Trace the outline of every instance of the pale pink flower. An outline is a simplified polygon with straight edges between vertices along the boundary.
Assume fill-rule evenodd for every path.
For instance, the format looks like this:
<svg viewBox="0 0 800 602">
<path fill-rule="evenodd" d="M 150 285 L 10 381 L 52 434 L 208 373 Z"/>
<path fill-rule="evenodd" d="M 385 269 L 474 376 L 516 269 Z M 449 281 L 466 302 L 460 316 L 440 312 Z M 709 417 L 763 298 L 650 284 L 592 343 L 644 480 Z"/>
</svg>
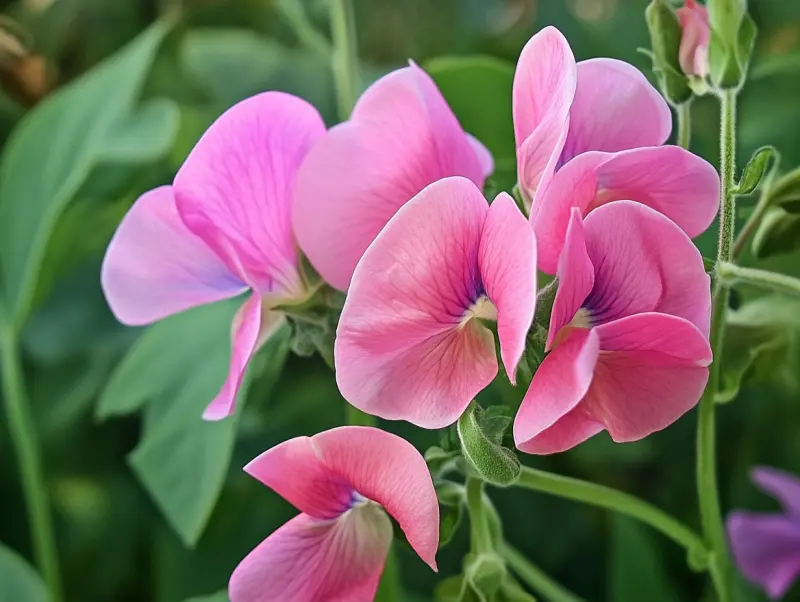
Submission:
<svg viewBox="0 0 800 602">
<path fill-rule="evenodd" d="M 709 276 L 705 273 L 701 255 L 686 234 L 665 216 L 644 205 L 628 201 L 618 201 L 595 209 L 584 220 L 578 208 L 573 209 L 557 271 L 558 287 L 551 316 L 547 344 L 548 352 L 535 374 L 514 422 L 514 439 L 519 450 L 544 455 L 569 449 L 605 429 L 616 442 L 636 441 L 671 424 L 696 404 L 705 386 L 712 357 L 708 339 L 711 301 Z"/>
<path fill-rule="evenodd" d="M 521 190 L 530 207 L 530 218 L 537 236 L 539 269 L 550 274 L 555 273 L 572 208 L 578 208 L 582 216 L 610 201 L 633 200 L 653 207 L 673 220 L 691 237 L 698 235 L 713 222 L 719 203 L 719 178 L 714 168 L 704 160 L 677 146 L 661 146 L 669 137 L 672 126 L 670 109 L 662 97 L 634 67 L 622 61 L 604 58 L 585 60 L 576 64 L 568 43 L 557 29 L 549 27 L 534 35 L 522 51 L 514 78 L 513 110 L 517 147 L 518 175 Z"/>
<path fill-rule="evenodd" d="M 493 171 L 492 156 L 478 141 L 464 132 L 433 81 L 424 71 L 412 63 L 379 79 L 359 99 L 349 120 L 333 127 L 312 150 L 299 173 L 294 206 L 294 227 L 299 242 L 310 262 L 325 280 L 342 291 L 347 289 L 356 265 L 367 247 L 396 212 L 427 185 L 447 176 L 465 176 L 482 189 L 485 178 Z"/>
<path fill-rule="evenodd" d="M 188 308 L 251 292 L 233 321 L 231 369 L 222 388 L 203 415 L 209 419 L 220 419 L 232 412 L 236 394 L 250 358 L 283 322 L 283 315 L 271 309 L 278 302 L 301 298 L 307 293 L 299 267 L 299 255 L 291 228 L 290 204 L 297 170 L 311 146 L 326 130 L 318 111 L 305 101 L 283 93 L 269 92 L 246 99 L 226 111 L 204 134 L 177 173 L 172 186 L 161 186 L 142 195 L 124 218 L 109 245 L 102 267 L 102 285 L 111 310 L 120 321 L 131 326 L 148 324 Z"/>
<path fill-rule="evenodd" d="M 679 50 L 679 64 L 686 75 L 695 76 L 705 78 L 709 70 L 709 47 L 711 36 L 708 11 L 704 5 L 694 0 L 686 0 L 685 5 L 676 11 L 682 28 L 682 35 Z"/>
<path fill-rule="evenodd" d="M 390 419 L 403 419 L 426 428 L 440 428 L 455 422 L 476 394 L 492 381 L 498 371 L 493 334 L 479 319 L 496 319 L 503 363 L 512 382 L 525 346 L 526 334 L 532 322 L 536 291 L 536 262 L 534 233 L 510 196 L 501 192 L 490 206 L 474 183 L 462 177 L 449 177 L 428 186 L 398 211 L 370 246 L 356 267 L 337 331 L 335 354 L 337 381 L 344 398 L 364 412 Z"/>
<path fill-rule="evenodd" d="M 435 571 L 439 532 L 439 511 L 437 498 L 426 462 L 414 447 L 399 437 L 376 428 L 351 426 L 332 429 L 313 436 L 291 439 L 263 453 L 245 467 L 246 471 L 296 507 L 302 513 L 278 529 L 250 553 L 236 568 L 230 580 L 229 591 L 231 602 L 369 602 L 373 601 L 393 536 L 393 529 L 388 514 L 397 521 L 411 547 Z"/>
</svg>

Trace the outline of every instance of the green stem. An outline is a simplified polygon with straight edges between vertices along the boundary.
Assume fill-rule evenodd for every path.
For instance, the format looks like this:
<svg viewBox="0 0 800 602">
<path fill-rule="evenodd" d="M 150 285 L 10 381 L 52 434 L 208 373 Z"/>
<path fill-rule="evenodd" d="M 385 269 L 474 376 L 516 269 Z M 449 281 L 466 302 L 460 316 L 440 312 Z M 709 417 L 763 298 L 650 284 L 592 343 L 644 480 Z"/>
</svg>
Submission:
<svg viewBox="0 0 800 602">
<path fill-rule="evenodd" d="M 719 498 L 716 468 L 716 429 L 715 420 L 716 398 L 721 383 L 721 361 L 725 330 L 725 321 L 730 293 L 728 286 L 717 278 L 712 304 L 710 342 L 715 360 L 710 367 L 709 380 L 699 405 L 697 440 L 696 476 L 701 519 L 705 542 L 710 554 L 710 571 L 720 602 L 729 602 L 731 598 L 730 586 L 732 574 Z M 724 90 L 721 99 L 721 209 L 717 267 L 731 261 L 735 224 L 735 196 L 733 192 L 736 144 L 736 92 Z"/>
<path fill-rule="evenodd" d="M 350 0 L 328 0 L 329 4 L 331 25 L 331 32 L 333 41 L 332 66 L 336 88 L 340 120 L 346 120 L 349 116 L 360 90 L 356 35 L 353 11 Z"/>
<path fill-rule="evenodd" d="M 761 193 L 758 201 L 752 213 L 735 239 L 732 254 L 732 259 L 735 260 L 741 255 L 750 237 L 754 232 L 757 227 L 772 205 L 776 196 L 773 192 L 773 182 L 777 169 L 773 168 L 763 184 Z"/>
<path fill-rule="evenodd" d="M 687 150 L 690 148 L 691 138 L 691 130 L 692 126 L 691 121 L 691 100 L 690 100 L 677 106 L 676 108 L 678 128 L 676 142 L 677 145 Z"/>
<path fill-rule="evenodd" d="M 800 296 L 800 279 L 779 273 L 758 269 L 741 267 L 731 263 L 721 262 L 716 269 L 716 274 L 723 284 L 731 286 L 742 283 L 784 294 L 796 296 Z"/>
<path fill-rule="evenodd" d="M 47 496 L 47 488 L 36 431 L 25 389 L 17 337 L 10 327 L 4 327 L 0 341 L 0 353 L 2 364 L 3 397 L 8 426 L 18 465 L 18 469 L 30 524 L 31 535 L 36 563 L 49 590 L 52 602 L 60 602 L 63 598 L 53 524 Z"/>
<path fill-rule="evenodd" d="M 476 477 L 469 476 L 466 481 L 466 500 L 470 516 L 471 532 L 471 548 L 473 553 L 477 554 L 493 552 L 494 547 L 491 532 L 485 510 L 484 499 L 484 484 L 482 480 Z"/>
<path fill-rule="evenodd" d="M 306 47 L 321 56 L 327 57 L 331 56 L 331 46 L 327 39 L 315 28 L 309 20 L 301 0 L 278 0 L 275 6 L 284 18 L 293 31 L 298 40 Z"/>
<path fill-rule="evenodd" d="M 701 538 L 687 527 L 658 508 L 634 496 L 609 487 L 527 467 L 523 467 L 517 486 L 607 509 L 632 517 L 649 525 L 688 550 L 697 553 L 702 553 L 705 547 Z"/>
<path fill-rule="evenodd" d="M 519 551 L 505 543 L 499 548 L 499 553 L 513 571 L 536 593 L 549 602 L 585 602 L 583 599 L 574 594 L 552 579 L 543 571 L 529 560 Z"/>
</svg>

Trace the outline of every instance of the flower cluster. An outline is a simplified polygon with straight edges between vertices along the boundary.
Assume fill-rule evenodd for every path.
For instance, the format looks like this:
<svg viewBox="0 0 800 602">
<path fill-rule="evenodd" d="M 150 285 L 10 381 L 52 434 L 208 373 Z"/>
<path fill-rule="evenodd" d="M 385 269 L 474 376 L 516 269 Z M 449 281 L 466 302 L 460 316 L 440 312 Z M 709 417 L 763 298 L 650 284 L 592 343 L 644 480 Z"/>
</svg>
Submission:
<svg viewBox="0 0 800 602">
<path fill-rule="evenodd" d="M 557 291 L 549 321 L 546 357 L 535 374 L 513 425 L 518 449 L 537 454 L 563 451 L 604 430 L 617 442 L 635 441 L 672 423 L 697 403 L 709 374 L 710 281 L 691 238 L 706 230 L 718 210 L 720 181 L 713 166 L 682 148 L 664 145 L 671 132 L 671 113 L 665 101 L 634 67 L 613 59 L 576 62 L 564 37 L 552 27 L 535 34 L 522 51 L 514 78 L 513 105 L 520 199 L 501 193 L 489 202 L 481 191 L 494 166 L 490 152 L 463 130 L 431 78 L 414 63 L 382 77 L 361 96 L 349 120 L 327 130 L 316 110 L 303 100 L 277 92 L 265 92 L 233 106 L 214 123 L 191 152 L 171 184 L 143 194 L 123 220 L 108 249 L 102 272 L 103 287 L 114 314 L 125 324 L 147 324 L 187 308 L 249 293 L 233 323 L 230 375 L 204 415 L 217 420 L 233 412 L 236 393 L 250 359 L 286 319 L 280 308 L 305 300 L 314 291 L 300 253 L 328 285 L 346 293 L 334 347 L 337 384 L 346 400 L 366 413 L 433 429 L 454 424 L 477 394 L 499 374 L 494 331 L 505 373 L 513 384 L 535 318 L 538 271 L 556 276 Z M 435 569 L 439 506 L 426 462 L 409 443 L 372 427 L 345 427 L 279 444 L 250 463 L 245 470 L 286 499 L 302 512 L 261 544 L 236 569 L 229 588 L 232 602 L 372 600 L 392 537 L 391 514 L 421 558 Z"/>
</svg>

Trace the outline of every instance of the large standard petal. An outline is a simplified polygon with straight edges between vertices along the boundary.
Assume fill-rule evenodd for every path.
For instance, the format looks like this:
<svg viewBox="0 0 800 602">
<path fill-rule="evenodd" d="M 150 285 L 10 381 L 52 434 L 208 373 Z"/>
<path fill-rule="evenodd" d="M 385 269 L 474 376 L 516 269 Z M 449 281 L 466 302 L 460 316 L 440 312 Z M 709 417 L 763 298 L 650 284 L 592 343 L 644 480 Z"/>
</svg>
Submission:
<svg viewBox="0 0 800 602">
<path fill-rule="evenodd" d="M 497 309 L 497 325 L 503 363 L 511 382 L 515 383 L 516 368 L 525 349 L 526 337 L 534 316 L 536 296 L 536 244 L 532 229 L 509 195 L 501 192 L 494 200 L 489 211 L 480 242 L 479 263 L 480 272 L 486 293 Z"/>
<path fill-rule="evenodd" d="M 719 205 L 720 179 L 714 167 L 701 158 L 679 147 L 673 146 L 639 148 L 614 154 L 597 152 L 587 152 L 573 159 L 557 172 L 542 199 L 539 210 L 532 218 L 539 248 L 540 269 L 548 273 L 554 272 L 562 246 L 571 208 L 578 208 L 584 216 L 594 209 L 608 202 L 619 200 L 637 201 L 653 208 L 670 218 L 692 238 L 705 231 L 715 219 Z"/>
<path fill-rule="evenodd" d="M 205 132 L 176 175 L 174 187 L 178 210 L 186 225 L 222 257 L 230 268 L 260 293 L 299 294 L 302 282 L 298 272 L 298 258 L 291 222 L 291 204 L 297 170 L 312 145 L 325 131 L 324 123 L 314 107 L 302 99 L 279 92 L 266 92 L 244 100 L 229 109 Z"/>
<path fill-rule="evenodd" d="M 744 512 L 732 512 L 727 519 L 727 529 L 733 555 L 742 573 L 750 580 L 761 585 L 770 597 L 777 600 L 787 592 L 794 581 L 800 577 L 800 522 L 785 516 L 748 513 Z"/>
<path fill-rule="evenodd" d="M 354 508 L 335 520 L 322 520 L 302 514 L 289 521 L 260 544 L 237 566 L 230 579 L 229 594 L 231 602 L 371 602 L 374 598 L 392 539 L 392 525 L 385 513 L 372 503 Z"/>
<path fill-rule="evenodd" d="M 595 368 L 593 382 L 582 404 L 583 410 L 603 425 L 615 442 L 636 441 L 671 424 L 697 404 L 708 380 L 708 366 L 713 358 L 707 337 L 693 324 L 683 318 L 657 313 L 644 313 L 635 315 L 601 325 L 594 329 L 599 337 L 601 353 Z"/>
<path fill-rule="evenodd" d="M 347 289 L 357 263 L 369 245 L 397 211 L 426 186 L 444 177 L 462 175 L 482 188 L 490 162 L 486 149 L 476 146 L 476 141 L 465 133 L 432 80 L 421 68 L 413 65 L 388 74 L 374 83 L 359 100 L 349 121 L 332 128 L 310 152 L 299 173 L 294 197 L 293 222 L 298 242 L 311 263 L 327 282 L 342 290 Z"/>
<path fill-rule="evenodd" d="M 523 452 L 535 454 L 550 454 L 568 449 L 600 431 L 603 426 L 592 420 L 572 421 L 566 426 L 559 422 L 576 410 L 589 389 L 593 379 L 593 374 L 599 355 L 599 339 L 593 330 L 577 328 L 570 330 L 563 341 L 547 355 L 537 370 L 515 418 L 513 432 L 515 444 Z"/>
<path fill-rule="evenodd" d="M 479 189 L 466 178 L 452 177 L 438 181 L 426 188 L 399 211 L 370 246 L 356 268 L 338 326 L 334 352 L 338 385 L 343 396 L 362 411 L 388 419 L 404 419 L 424 428 L 441 428 L 454 422 L 476 394 L 490 383 L 498 371 L 491 331 L 468 316 L 469 309 L 483 294 L 478 264 L 481 234 L 489 208 Z"/>
<path fill-rule="evenodd" d="M 247 285 L 231 272 L 206 244 L 185 226 L 178 215 L 171 187 L 161 186 L 142 195 L 122 220 L 108 247 L 101 270 L 102 287 L 111 310 L 120 322 L 130 325 L 144 325 L 192 307 L 236 296 L 247 290 Z"/>
<path fill-rule="evenodd" d="M 710 279 L 705 270 L 701 254 L 683 231 L 668 218 L 647 206 L 632 201 L 618 201 L 601 206 L 584 219 L 587 252 L 595 269 L 595 282 L 593 290 L 583 306 L 590 311 L 593 325 L 644 312 L 660 312 L 687 319 L 694 324 L 707 336 L 709 329 L 711 304 Z"/>
<path fill-rule="evenodd" d="M 661 145 L 668 139 L 672 128 L 671 112 L 665 100 L 636 67 L 622 61 L 606 58 L 597 58 L 579 62 L 577 66 L 577 84 L 574 101 L 570 113 L 570 129 L 561 157 L 562 164 L 583 152 L 592 151 L 615 152 L 638 147 Z"/>
<path fill-rule="evenodd" d="M 778 499 L 783 506 L 786 512 L 800 520 L 800 480 L 797 476 L 777 469 L 764 467 L 758 467 L 752 471 L 752 480 L 763 490 L 771 494 Z"/>
</svg>

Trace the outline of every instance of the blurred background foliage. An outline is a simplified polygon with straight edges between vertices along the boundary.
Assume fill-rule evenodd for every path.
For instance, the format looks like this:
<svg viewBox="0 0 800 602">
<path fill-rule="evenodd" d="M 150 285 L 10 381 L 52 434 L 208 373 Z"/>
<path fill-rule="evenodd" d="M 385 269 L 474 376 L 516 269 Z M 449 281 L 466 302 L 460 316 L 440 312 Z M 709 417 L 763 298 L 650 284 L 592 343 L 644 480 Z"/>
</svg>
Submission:
<svg viewBox="0 0 800 602">
<path fill-rule="evenodd" d="M 25 375 L 42 443 L 68 601 L 81 602 L 217 602 L 234 566 L 252 547 L 296 512 L 288 504 L 240 471 L 247 460 L 280 441 L 342 424 L 345 406 L 330 371 L 319 357 L 302 358 L 288 353 L 288 336 L 279 337 L 262 350 L 241 399 L 245 411 L 221 423 L 202 423 L 200 413 L 223 379 L 228 355 L 228 325 L 236 304 L 225 303 L 188 312 L 145 330 L 124 328 L 111 317 L 99 287 L 99 266 L 105 246 L 123 214 L 140 192 L 169 180 L 205 127 L 229 105 L 263 89 L 285 90 L 314 102 L 330 125 L 337 121 L 324 0 L 302 2 L 307 22 L 292 0 L 22 0 L 4 3 L 0 32 L 0 137 L 4 145 L 0 170 L 0 261 L 6 318 L 21 324 Z M 649 45 L 641 0 L 356 0 L 355 7 L 364 85 L 411 58 L 430 70 L 466 127 L 493 149 L 499 170 L 490 186 L 507 190 L 515 181 L 510 106 L 512 67 L 522 45 L 542 26 L 553 23 L 565 33 L 579 59 L 605 55 L 630 61 L 651 76 L 647 57 L 636 50 Z M 510 541 L 544 569 L 587 600 L 620 602 L 712 600 L 705 577 L 688 571 L 682 551 L 645 528 L 600 511 L 523 490 L 491 490 Z M 725 507 L 776 508 L 749 483 L 747 470 L 760 463 L 800 473 L 800 408 L 796 332 L 800 327 L 800 304 L 794 301 L 768 302 L 739 294 L 730 341 L 729 403 L 720 410 L 720 486 Z M 749 3 L 760 32 L 750 80 L 741 99 L 739 165 L 760 145 L 772 144 L 781 152 L 783 171 L 800 163 L 800 3 L 795 0 L 755 0 Z M 616 446 L 604 434 L 557 457 L 523 458 L 535 466 L 615 486 L 650 500 L 697 528 L 693 470 L 695 418 L 691 413 L 672 427 L 637 444 Z M 26 517 L 8 433 L 0 427 L 0 601 L 44 602 L 45 598 L 22 558 L 31 559 Z M 438 577 L 401 545 L 397 556 L 407 602 L 429 602 L 437 580 L 457 573 L 468 544 L 464 524 L 441 553 Z M 706 97 L 695 102 L 693 150 L 718 163 L 718 104 Z M 791 244 L 758 262 L 749 251 L 745 262 L 800 275 L 800 256 Z M 400 424 L 382 424 L 426 449 L 442 436 Z M 518 404 L 523 392 L 499 383 L 484 392 L 482 402 Z M 705 255 L 714 256 L 715 231 L 698 240 Z M 754 589 L 744 586 L 742 602 L 764 601 Z M 755 199 L 740 203 L 743 218 Z M 800 601 L 800 587 L 787 599 Z"/>
</svg>

